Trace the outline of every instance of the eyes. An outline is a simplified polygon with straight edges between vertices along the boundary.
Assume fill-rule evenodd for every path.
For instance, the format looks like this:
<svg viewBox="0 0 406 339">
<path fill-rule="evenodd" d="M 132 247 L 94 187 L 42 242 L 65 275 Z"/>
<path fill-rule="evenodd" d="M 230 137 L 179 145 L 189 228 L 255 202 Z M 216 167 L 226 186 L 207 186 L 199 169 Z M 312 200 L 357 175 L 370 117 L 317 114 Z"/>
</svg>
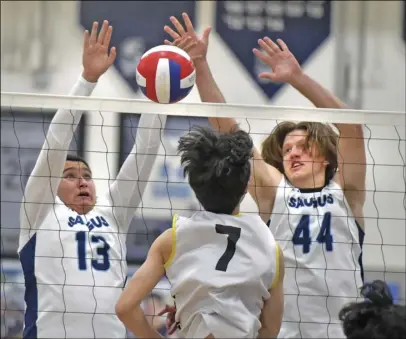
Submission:
<svg viewBox="0 0 406 339">
<path fill-rule="evenodd" d="M 64 175 L 64 179 L 71 180 L 78 180 L 83 178 L 85 180 L 92 180 L 92 177 L 90 173 L 86 173 L 82 176 L 78 175 L 80 174 L 70 173 L 68 173 Z"/>
<path fill-rule="evenodd" d="M 298 153 L 304 152 L 311 148 L 311 144 L 310 144 L 307 146 L 306 147 L 305 141 L 300 141 L 293 145 L 285 145 L 282 150 L 282 155 L 285 156 L 292 152 L 294 148 Z"/>
</svg>

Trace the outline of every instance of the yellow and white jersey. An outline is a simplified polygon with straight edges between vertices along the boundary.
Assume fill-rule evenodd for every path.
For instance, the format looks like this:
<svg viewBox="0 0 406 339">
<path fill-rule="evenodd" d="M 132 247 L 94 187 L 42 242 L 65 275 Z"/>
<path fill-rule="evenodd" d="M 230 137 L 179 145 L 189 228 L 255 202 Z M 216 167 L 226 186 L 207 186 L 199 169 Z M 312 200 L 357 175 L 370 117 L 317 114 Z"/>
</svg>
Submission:
<svg viewBox="0 0 406 339">
<path fill-rule="evenodd" d="M 345 303 L 355 302 L 363 280 L 362 261 L 362 246 L 364 233 L 355 220 L 344 196 L 344 192 L 338 184 L 332 181 L 322 189 L 310 190 L 300 190 L 293 187 L 284 177 L 279 185 L 269 225 L 284 254 L 285 264 L 285 277 L 284 281 L 285 301 L 285 309 L 283 322 L 279 338 L 337 338 L 344 337 L 338 317 L 338 313 Z"/>
<path fill-rule="evenodd" d="M 264 302 L 269 296 L 268 289 L 277 281 L 279 272 L 278 245 L 264 222 L 256 215 L 233 215 L 216 214 L 204 211 L 195 213 L 191 218 L 174 217 L 172 228 L 173 242 L 172 256 L 166 265 L 166 273 L 171 285 L 171 293 L 175 300 L 177 309 L 176 318 L 182 336 L 188 338 L 203 338 L 210 334 L 217 338 L 225 337 L 232 338 L 256 338 L 261 325 L 259 318 Z"/>
</svg>

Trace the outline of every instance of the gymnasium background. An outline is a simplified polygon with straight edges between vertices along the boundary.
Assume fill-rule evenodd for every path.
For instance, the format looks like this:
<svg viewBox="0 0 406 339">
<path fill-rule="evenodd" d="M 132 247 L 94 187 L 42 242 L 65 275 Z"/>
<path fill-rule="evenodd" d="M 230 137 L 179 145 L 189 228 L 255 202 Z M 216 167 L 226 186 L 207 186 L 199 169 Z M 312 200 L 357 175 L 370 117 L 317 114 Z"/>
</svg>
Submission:
<svg viewBox="0 0 406 339">
<path fill-rule="evenodd" d="M 264 66 L 255 60 L 251 51 L 259 37 L 283 38 L 308 73 L 337 94 L 350 107 L 360 109 L 405 111 L 405 72 L 406 6 L 401 1 L 138 1 L 1 1 L 1 91 L 67 94 L 81 72 L 82 33 L 95 20 L 108 19 L 114 27 L 112 43 L 119 50 L 115 66 L 102 77 L 93 95 L 97 97 L 141 98 L 135 82 L 135 69 L 140 56 L 148 49 L 162 43 L 166 36 L 163 30 L 171 15 L 178 16 L 184 11 L 190 14 L 198 31 L 207 24 L 214 27 L 210 38 L 209 61 L 218 84 L 229 103 L 252 104 L 269 103 L 284 106 L 308 106 L 312 105 L 292 88 L 258 81 L 256 75 L 264 70 Z M 368 193 L 365 211 L 377 217 L 367 223 L 364 260 L 367 280 L 384 277 L 390 284 L 395 297 L 403 303 L 405 298 L 405 223 L 404 134 L 401 142 L 390 125 L 377 129 L 371 128 L 365 133 L 371 137 L 384 134 L 391 140 L 370 145 L 368 161 L 394 163 L 390 168 L 368 167 L 367 185 L 371 189 L 386 188 L 386 193 Z M 175 152 L 177 141 L 183 130 L 196 123 L 207 124 L 207 120 L 168 117 L 164 145 L 160 151 L 144 197 L 144 208 L 138 212 L 132 224 L 128 240 L 128 258 L 131 274 L 143 259 L 152 241 L 169 226 L 171 214 L 179 210 L 197 208 L 197 203 L 186 182 L 173 184 L 167 182 L 183 180 Z M 22 171 L 29 174 L 38 154 L 18 152 L 18 145 L 2 113 L 1 138 L 1 260 L 2 265 L 1 338 L 19 336 L 23 320 L 23 292 L 22 277 L 16 253 L 18 238 L 18 202 L 23 193 L 18 176 Z M 139 116 L 107 112 L 88 113 L 77 133 L 77 143 L 72 147 L 85 156 L 97 178 L 114 178 L 124 158 L 132 148 Z M 29 125 L 21 123 L 18 130 L 31 145 L 41 146 L 44 140 L 44 124 Z M 163 282 L 146 304 L 164 302 L 168 295 L 167 281 Z M 43 113 L 27 115 L 23 112 L 13 112 L 16 118 L 25 116 L 34 121 L 43 118 Z M 253 124 L 251 130 L 258 133 L 268 133 L 272 127 Z M 248 197 L 242 206 L 247 212 L 256 210 L 252 201 Z M 99 193 L 107 191 L 107 180 L 99 180 L 96 187 Z M 199 102 L 196 89 L 184 101 Z M 54 112 L 47 112 L 48 122 Z M 396 221 L 389 221 L 389 216 L 397 217 Z"/>
</svg>

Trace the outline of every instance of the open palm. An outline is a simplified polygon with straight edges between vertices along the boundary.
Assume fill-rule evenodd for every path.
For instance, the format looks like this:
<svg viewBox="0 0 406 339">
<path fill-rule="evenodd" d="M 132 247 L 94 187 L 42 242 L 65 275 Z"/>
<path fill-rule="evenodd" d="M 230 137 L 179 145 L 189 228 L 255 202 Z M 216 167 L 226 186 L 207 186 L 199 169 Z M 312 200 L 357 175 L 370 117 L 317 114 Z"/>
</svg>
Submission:
<svg viewBox="0 0 406 339">
<path fill-rule="evenodd" d="M 169 34 L 173 38 L 173 42 L 166 40 L 163 42 L 168 45 L 173 45 L 178 47 L 186 51 L 194 62 L 198 60 L 206 57 L 207 53 L 208 46 L 209 40 L 209 36 L 211 29 L 210 27 L 207 27 L 200 38 L 197 36 L 192 23 L 187 13 L 183 13 L 182 16 L 185 25 L 185 29 L 181 24 L 178 19 L 172 16 L 170 19 L 176 30 L 176 31 L 166 25 L 164 28 L 165 32 Z"/>
<path fill-rule="evenodd" d="M 271 79 L 274 82 L 284 82 L 289 83 L 302 73 L 301 67 L 293 54 L 289 50 L 286 44 L 280 39 L 277 40 L 278 44 L 274 43 L 270 38 L 266 37 L 263 39 L 258 40 L 258 45 L 262 48 L 262 52 L 255 48 L 253 52 L 256 56 L 259 59 L 271 68 L 271 72 L 264 72 L 258 75 L 261 78 Z"/>
<path fill-rule="evenodd" d="M 96 82 L 100 76 L 106 72 L 109 67 L 113 64 L 116 57 L 116 50 L 114 46 L 109 50 L 112 33 L 112 26 L 109 26 L 108 21 L 104 21 L 99 34 L 97 34 L 98 28 L 98 23 L 94 21 L 91 33 L 85 30 L 84 37 L 83 56 L 82 61 L 84 69 L 83 75 L 89 82 Z"/>
</svg>

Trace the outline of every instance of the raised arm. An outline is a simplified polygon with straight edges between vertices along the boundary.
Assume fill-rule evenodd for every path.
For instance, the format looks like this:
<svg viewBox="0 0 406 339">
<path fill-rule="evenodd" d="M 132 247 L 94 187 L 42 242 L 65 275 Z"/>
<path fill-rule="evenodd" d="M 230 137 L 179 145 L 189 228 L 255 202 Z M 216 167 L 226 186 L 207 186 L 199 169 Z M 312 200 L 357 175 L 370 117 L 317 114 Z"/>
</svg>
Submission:
<svg viewBox="0 0 406 339">
<path fill-rule="evenodd" d="M 130 222 L 134 215 L 135 211 L 140 204 L 161 144 L 161 134 L 166 122 L 166 115 L 160 115 L 142 114 L 138 125 L 136 138 L 134 146 L 122 166 L 116 179 L 110 187 L 110 196 L 113 206 L 115 215 L 119 223 L 122 232 L 127 232 Z"/>
<path fill-rule="evenodd" d="M 261 73 L 258 77 L 269 79 L 275 82 L 285 82 L 290 84 L 318 108 L 331 108 L 344 109 L 345 105 L 335 96 L 328 90 L 304 73 L 296 59 L 287 46 L 283 41 L 279 39 L 277 44 L 267 37 L 257 42 L 264 52 L 260 52 L 257 48 L 253 50 L 254 54 L 263 62 L 269 66 L 274 71 Z M 355 216 L 362 220 L 362 209 L 365 199 L 366 159 L 362 125 L 348 124 L 335 124 L 339 130 L 340 134 L 338 150 L 339 156 L 339 170 L 335 179 L 344 190 L 348 202 Z"/>
<path fill-rule="evenodd" d="M 84 111 L 59 109 L 51 121 L 45 140 L 34 168 L 28 180 L 20 210 L 21 230 L 21 237 L 30 237 L 40 226 L 54 204 L 67 155 L 75 131 Z M 69 95 L 84 96 L 89 96 L 94 89 L 99 78 L 114 62 L 116 49 L 112 48 L 109 56 L 108 49 L 113 28 L 105 21 L 99 35 L 97 35 L 98 23 L 94 22 L 91 35 L 87 30 L 84 34 L 83 61 L 83 71 L 82 75 L 72 89 Z M 24 244 L 23 240 L 20 244 Z"/>
<path fill-rule="evenodd" d="M 177 32 L 168 26 L 164 26 L 164 30 L 175 40 L 172 43 L 166 39 L 164 44 L 173 44 L 185 50 L 190 56 L 194 63 L 196 70 L 196 83 L 202 102 L 225 103 L 225 99 L 215 81 L 206 58 L 211 28 L 209 27 L 205 29 L 201 38 L 197 37 L 190 19 L 186 13 L 181 14 L 186 28 L 173 16 L 170 19 Z M 281 173 L 275 168 L 269 165 L 263 161 L 260 151 L 255 146 L 253 150 L 252 174 L 249 186 L 249 193 L 257 203 L 262 217 L 266 222 L 269 218 L 277 188 L 281 179 Z M 236 120 L 232 118 L 209 118 L 209 123 L 220 132 L 228 132 L 234 128 L 238 128 Z"/>
</svg>

